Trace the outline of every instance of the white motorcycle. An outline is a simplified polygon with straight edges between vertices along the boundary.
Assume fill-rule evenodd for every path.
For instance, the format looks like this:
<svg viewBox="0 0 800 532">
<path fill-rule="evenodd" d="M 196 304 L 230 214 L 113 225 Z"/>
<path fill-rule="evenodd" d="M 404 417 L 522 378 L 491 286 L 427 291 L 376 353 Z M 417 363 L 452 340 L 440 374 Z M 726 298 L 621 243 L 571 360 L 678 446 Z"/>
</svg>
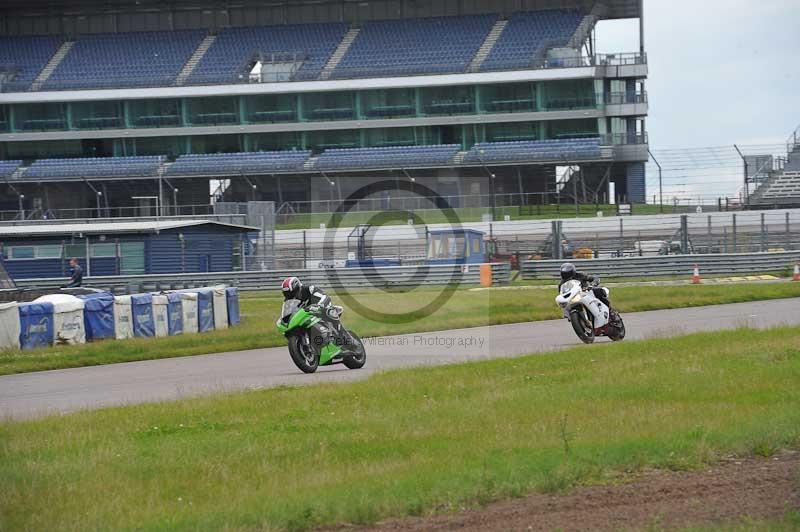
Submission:
<svg viewBox="0 0 800 532">
<path fill-rule="evenodd" d="M 564 317 L 570 321 L 577 336 L 585 343 L 592 343 L 597 336 L 606 336 L 613 341 L 623 340 L 625 336 L 625 325 L 617 312 L 616 320 L 611 320 L 609 307 L 595 296 L 593 287 L 584 289 L 581 282 L 577 280 L 571 280 L 564 283 L 561 287 L 560 292 L 555 301 L 563 309 Z M 606 298 L 609 294 L 609 290 L 603 286 Z"/>
</svg>

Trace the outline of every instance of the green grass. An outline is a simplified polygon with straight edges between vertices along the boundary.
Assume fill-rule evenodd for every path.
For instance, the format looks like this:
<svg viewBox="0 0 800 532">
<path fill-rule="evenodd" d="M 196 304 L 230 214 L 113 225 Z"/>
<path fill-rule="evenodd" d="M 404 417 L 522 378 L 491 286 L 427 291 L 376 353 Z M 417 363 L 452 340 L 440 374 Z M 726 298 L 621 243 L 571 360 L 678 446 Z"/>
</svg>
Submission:
<svg viewBox="0 0 800 532">
<path fill-rule="evenodd" d="M 697 527 L 684 528 L 683 532 L 715 532 L 721 530 L 728 532 L 749 532 L 753 531 L 766 532 L 795 532 L 800 529 L 800 510 L 788 510 L 784 516 L 775 519 L 763 520 L 742 519 L 738 521 L 715 526 Z"/>
<path fill-rule="evenodd" d="M 0 375 L 34 371 L 242 350 L 285 345 L 285 339 L 277 332 L 274 323 L 280 308 L 281 295 L 272 293 L 245 294 L 241 299 L 242 325 L 232 329 L 201 334 L 161 338 L 100 342 L 75 346 L 63 346 L 27 351 L 12 350 L 0 353 Z M 561 318 L 560 313 L 554 302 L 555 291 L 530 290 L 489 290 L 481 291 L 457 290 L 442 308 L 429 318 L 419 314 L 415 320 L 402 323 L 384 323 L 360 316 L 348 308 L 344 314 L 343 322 L 364 337 L 451 329 Z M 648 287 L 620 287 L 612 290 L 612 300 L 621 313 L 795 297 L 800 297 L 800 283 L 773 283 L 769 284 Z M 424 287 L 409 291 L 384 292 L 376 290 L 356 293 L 358 300 L 381 312 L 412 312 L 438 293 L 438 289 Z M 334 292 L 334 301 L 341 302 Z"/>
<path fill-rule="evenodd" d="M 279 215 L 276 229 L 318 229 L 322 223 L 331 228 L 335 223 L 342 227 L 348 227 L 364 223 L 375 223 L 376 218 L 382 220 L 381 225 L 405 225 L 408 219 L 407 211 L 351 211 L 343 218 L 333 218 L 333 213 L 312 213 Z M 511 220 L 544 220 L 568 218 L 576 218 L 575 206 L 564 204 L 560 206 L 554 205 L 533 205 L 520 213 L 520 207 L 497 207 L 495 211 L 497 220 L 502 221 L 505 215 L 510 216 Z M 413 211 L 418 223 L 427 225 L 446 223 L 450 222 L 442 210 L 427 208 Z M 482 221 L 482 215 L 491 213 L 491 208 L 457 208 L 453 210 L 461 223 Z M 603 212 L 603 216 L 616 216 L 617 209 L 616 205 L 581 205 L 579 217 L 595 217 L 598 210 Z M 660 214 L 659 205 L 634 205 L 634 215 Z M 672 208 L 666 206 L 663 213 L 668 214 L 673 212 Z"/>
<path fill-rule="evenodd" d="M 0 425 L 0 522 L 4 530 L 297 530 L 344 523 L 369 523 L 387 516 L 420 515 L 536 492 L 558 493 L 580 484 L 613 482 L 647 468 L 694 469 L 727 455 L 767 454 L 800 445 L 800 328 L 781 328 L 768 331 L 743 330 L 580 347 L 553 354 L 388 372 L 356 383 L 273 389 L 165 403 L 133 406 Z"/>
</svg>

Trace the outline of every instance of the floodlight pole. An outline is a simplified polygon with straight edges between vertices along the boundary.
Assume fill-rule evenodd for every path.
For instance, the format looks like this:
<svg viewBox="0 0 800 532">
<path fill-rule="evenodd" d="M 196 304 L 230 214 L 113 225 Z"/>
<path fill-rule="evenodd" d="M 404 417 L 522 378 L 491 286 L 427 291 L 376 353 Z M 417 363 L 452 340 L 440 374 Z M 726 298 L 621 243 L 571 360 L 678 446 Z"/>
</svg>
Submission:
<svg viewBox="0 0 800 532">
<path fill-rule="evenodd" d="M 734 147 L 741 158 L 744 164 L 744 175 L 745 197 L 745 204 L 749 206 L 750 202 L 749 193 L 749 176 L 748 163 L 745 157 L 742 153 L 738 146 L 734 143 Z"/>
<path fill-rule="evenodd" d="M 483 158 L 484 150 L 480 149 L 478 153 L 480 161 L 482 166 L 489 176 L 490 180 L 491 209 L 492 217 L 492 221 L 496 221 L 496 206 L 495 185 L 494 180 L 495 182 L 496 175 L 489 170 L 485 163 Z"/>
<path fill-rule="evenodd" d="M 662 175 L 662 168 L 660 164 L 654 156 L 648 146 L 648 153 L 657 166 L 659 174 L 659 197 L 660 213 L 664 213 L 663 204 L 663 198 Z"/>
</svg>

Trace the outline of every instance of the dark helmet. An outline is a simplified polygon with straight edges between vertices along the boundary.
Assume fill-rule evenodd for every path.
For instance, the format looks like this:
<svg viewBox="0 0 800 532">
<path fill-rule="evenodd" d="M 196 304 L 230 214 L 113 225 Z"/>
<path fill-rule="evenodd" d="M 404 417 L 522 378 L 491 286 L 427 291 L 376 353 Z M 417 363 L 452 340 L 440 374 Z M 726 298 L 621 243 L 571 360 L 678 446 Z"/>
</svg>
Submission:
<svg viewBox="0 0 800 532">
<path fill-rule="evenodd" d="M 303 285 L 299 278 L 295 277 L 290 277 L 285 279 L 282 283 L 282 290 L 285 300 L 293 299 L 297 298 Z"/>
<path fill-rule="evenodd" d="M 565 263 L 561 266 L 560 271 L 561 279 L 566 280 L 571 279 L 575 275 L 576 271 L 574 264 L 570 263 Z"/>
</svg>

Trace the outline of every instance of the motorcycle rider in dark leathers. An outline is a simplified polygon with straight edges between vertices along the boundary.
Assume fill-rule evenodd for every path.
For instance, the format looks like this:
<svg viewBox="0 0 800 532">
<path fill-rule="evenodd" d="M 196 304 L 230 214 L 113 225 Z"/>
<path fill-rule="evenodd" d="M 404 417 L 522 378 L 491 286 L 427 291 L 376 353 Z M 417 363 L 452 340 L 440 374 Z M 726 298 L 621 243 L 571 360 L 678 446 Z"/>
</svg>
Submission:
<svg viewBox="0 0 800 532">
<path fill-rule="evenodd" d="M 572 263 L 563 263 L 560 269 L 560 274 L 561 280 L 559 284 L 559 290 L 564 283 L 571 280 L 578 280 L 581 284 L 582 288 L 587 288 L 596 281 L 599 282 L 599 278 L 579 272 Z M 612 322 L 616 322 L 619 316 L 616 310 L 612 308 L 611 302 L 608 298 L 604 289 L 599 286 L 591 286 L 595 297 L 605 304 L 609 309 L 609 314 Z"/>
</svg>

